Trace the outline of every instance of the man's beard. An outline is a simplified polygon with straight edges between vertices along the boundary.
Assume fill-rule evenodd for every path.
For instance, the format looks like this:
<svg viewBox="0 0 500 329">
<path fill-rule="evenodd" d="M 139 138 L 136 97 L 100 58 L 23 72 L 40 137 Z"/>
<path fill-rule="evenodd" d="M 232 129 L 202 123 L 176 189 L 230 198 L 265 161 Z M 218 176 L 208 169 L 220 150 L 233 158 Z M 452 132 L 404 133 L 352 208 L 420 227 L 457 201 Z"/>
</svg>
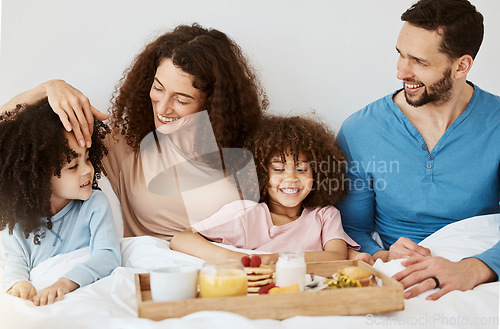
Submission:
<svg viewBox="0 0 500 329">
<path fill-rule="evenodd" d="M 419 107 L 431 102 L 435 102 L 438 104 L 444 104 L 450 100 L 451 96 L 451 89 L 453 85 L 451 77 L 451 69 L 449 68 L 443 73 L 443 78 L 428 87 L 426 86 L 423 94 L 417 99 L 411 99 L 405 89 L 405 97 L 408 104 L 414 107 Z"/>
</svg>

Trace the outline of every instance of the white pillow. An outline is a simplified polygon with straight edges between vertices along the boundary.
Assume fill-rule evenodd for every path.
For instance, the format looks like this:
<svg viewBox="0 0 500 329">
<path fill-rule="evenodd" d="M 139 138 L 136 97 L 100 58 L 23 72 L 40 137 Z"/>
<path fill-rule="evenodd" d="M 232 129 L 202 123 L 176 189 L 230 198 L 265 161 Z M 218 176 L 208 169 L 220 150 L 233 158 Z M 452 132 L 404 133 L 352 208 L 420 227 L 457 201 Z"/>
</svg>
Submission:
<svg viewBox="0 0 500 329">
<path fill-rule="evenodd" d="M 450 224 L 439 230 L 419 243 L 419 244 L 432 250 L 432 256 L 438 256 L 446 258 L 452 261 L 458 261 L 464 258 L 479 254 L 487 250 L 500 241 L 500 214 L 485 215 L 473 217 Z"/>
</svg>

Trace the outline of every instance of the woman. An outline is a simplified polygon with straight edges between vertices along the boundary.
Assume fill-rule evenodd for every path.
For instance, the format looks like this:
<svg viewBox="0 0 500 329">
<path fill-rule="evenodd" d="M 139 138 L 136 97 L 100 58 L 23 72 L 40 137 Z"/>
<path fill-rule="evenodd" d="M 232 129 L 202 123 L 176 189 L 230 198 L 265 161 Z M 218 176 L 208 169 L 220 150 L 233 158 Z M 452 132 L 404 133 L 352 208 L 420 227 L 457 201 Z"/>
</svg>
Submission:
<svg viewBox="0 0 500 329">
<path fill-rule="evenodd" d="M 219 148 L 237 148 L 242 146 L 244 140 L 257 126 L 263 111 L 267 106 L 267 99 L 238 45 L 222 32 L 194 24 L 190 26 L 182 25 L 161 36 L 146 47 L 136 58 L 121 80 L 113 97 L 110 119 L 112 134 L 107 137 L 106 143 L 109 153 L 103 161 L 104 171 L 121 203 L 125 236 L 153 235 L 168 240 L 176 233 L 189 227 L 193 221 L 210 215 L 227 202 L 235 200 L 234 193 L 223 194 L 226 184 L 215 184 L 198 189 L 194 194 L 189 191 L 182 191 L 176 195 L 163 195 L 150 192 L 144 176 L 143 163 L 141 156 L 141 141 L 156 128 L 164 129 L 181 118 L 204 111 L 208 113 L 216 143 Z M 73 130 L 80 144 L 90 146 L 91 131 L 94 117 L 102 120 L 108 117 L 91 106 L 88 99 L 80 92 L 61 80 L 51 80 L 13 98 L 2 110 L 14 107 L 19 103 L 34 103 L 46 97 L 67 130 Z M 194 206 L 185 204 L 190 200 L 199 200 L 200 195 L 205 195 L 204 205 L 198 207 L 196 216 L 191 216 L 188 210 Z"/>
</svg>

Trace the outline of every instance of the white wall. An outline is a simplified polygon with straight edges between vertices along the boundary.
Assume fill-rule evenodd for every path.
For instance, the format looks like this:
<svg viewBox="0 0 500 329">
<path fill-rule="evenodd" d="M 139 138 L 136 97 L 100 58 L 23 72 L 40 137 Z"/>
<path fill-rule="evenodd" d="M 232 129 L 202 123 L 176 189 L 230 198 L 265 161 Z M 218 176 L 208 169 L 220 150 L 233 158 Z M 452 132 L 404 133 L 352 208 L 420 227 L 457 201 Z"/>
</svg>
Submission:
<svg viewBox="0 0 500 329">
<path fill-rule="evenodd" d="M 1 37 L 2 33 L 1 34 L 2 28 L 2 2 L 4 1 L 0 0 L 0 55 L 1 53 L 1 45 L 2 45 L 1 41 Z"/>
<path fill-rule="evenodd" d="M 414 0 L 257 0 L 247 1 L 225 0 L 86 0 L 3 0 L 1 24 L 0 73 L 0 104 L 4 103 L 14 95 L 51 78 L 62 78 L 83 91 L 97 108 L 106 111 L 114 88 L 122 73 L 142 47 L 157 36 L 181 23 L 197 22 L 205 26 L 220 29 L 237 41 L 258 71 L 270 99 L 272 111 L 283 113 L 299 113 L 313 109 L 337 130 L 347 116 L 369 103 L 399 88 L 401 84 L 396 78 L 396 59 L 395 43 L 401 25 L 400 14 L 412 4 Z M 499 73 L 500 35 L 500 0 L 471 0 L 485 16 L 485 38 L 469 78 L 482 88 L 500 95 Z"/>
</svg>

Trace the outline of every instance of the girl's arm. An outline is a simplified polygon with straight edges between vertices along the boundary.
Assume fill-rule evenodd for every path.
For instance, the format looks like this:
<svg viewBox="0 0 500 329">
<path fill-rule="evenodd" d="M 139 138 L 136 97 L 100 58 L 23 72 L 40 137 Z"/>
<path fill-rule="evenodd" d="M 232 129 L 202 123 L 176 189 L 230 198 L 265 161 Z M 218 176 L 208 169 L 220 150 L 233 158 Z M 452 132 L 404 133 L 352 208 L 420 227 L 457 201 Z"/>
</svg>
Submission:
<svg viewBox="0 0 500 329">
<path fill-rule="evenodd" d="M 351 248 L 348 248 L 348 254 L 347 259 L 350 260 L 357 260 L 362 261 L 370 265 L 372 265 L 374 264 L 376 259 L 374 260 L 370 254 L 362 252 L 359 252 Z"/>
<path fill-rule="evenodd" d="M 347 246 L 346 242 L 341 239 L 332 239 L 326 243 L 324 247 L 324 251 L 310 252 L 305 252 L 305 261 L 308 262 L 326 261 L 341 260 L 346 260 L 348 255 Z M 271 254 L 259 254 L 263 264 L 274 264 L 278 261 L 279 253 L 275 253 Z"/>
<path fill-rule="evenodd" d="M 39 85 L 32 89 L 17 95 L 8 102 L 0 107 L 0 113 L 10 109 L 14 109 L 17 104 L 35 104 L 48 97 L 49 103 L 53 110 L 59 117 L 63 125 L 67 131 L 73 131 L 77 140 L 82 146 L 86 143 L 88 147 L 90 147 L 94 118 L 101 120 L 107 119 L 108 115 L 100 112 L 91 105 L 88 98 L 77 89 L 68 84 L 62 80 L 50 80 Z"/>
<path fill-rule="evenodd" d="M 23 295 L 22 290 L 30 296 L 29 301 L 36 294 L 36 290 L 32 293 L 26 291 L 31 290 L 29 279 L 30 279 L 30 269 L 31 267 L 28 260 L 32 252 L 30 247 L 33 236 L 29 236 L 31 240 L 26 240 L 18 225 L 16 225 L 12 235 L 9 234 L 8 228 L 6 228 L 0 232 L 0 272 L 2 272 L 1 284 L 2 282 L 1 293 L 6 292 L 14 296 L 24 298 L 20 296 Z"/>
<path fill-rule="evenodd" d="M 79 225 L 74 227 L 74 231 L 70 234 L 82 236 L 83 241 L 89 241 L 90 257 L 84 261 L 77 264 L 60 277 L 67 279 L 83 287 L 111 274 L 114 269 L 121 265 L 121 260 L 120 245 L 111 211 L 111 207 L 107 198 L 102 191 L 94 190 L 90 199 L 84 202 L 76 215 L 72 220 L 78 221 Z"/>
<path fill-rule="evenodd" d="M 347 260 L 347 245 L 345 241 L 341 239 L 334 239 L 327 242 L 324 247 L 324 251 L 310 252 L 305 252 L 305 262 L 325 261 L 342 260 Z"/>
<path fill-rule="evenodd" d="M 33 297 L 37 294 L 36 288 L 28 281 L 27 280 L 23 280 L 15 283 L 7 292 L 7 294 L 24 299 L 28 300 L 33 301 Z"/>
<path fill-rule="evenodd" d="M 170 248 L 202 259 L 208 261 L 219 261 L 231 259 L 235 259 L 240 260 L 242 256 L 247 256 L 247 254 L 230 250 L 213 244 L 198 233 L 194 232 L 191 228 L 185 230 L 176 234 L 172 239 L 170 243 Z"/>
<path fill-rule="evenodd" d="M 65 278 L 59 278 L 55 283 L 48 287 L 42 290 L 37 294 L 33 298 L 33 303 L 37 306 L 42 306 L 52 304 L 56 301 L 62 300 L 64 295 L 77 289 L 79 285 L 73 281 Z"/>
</svg>

